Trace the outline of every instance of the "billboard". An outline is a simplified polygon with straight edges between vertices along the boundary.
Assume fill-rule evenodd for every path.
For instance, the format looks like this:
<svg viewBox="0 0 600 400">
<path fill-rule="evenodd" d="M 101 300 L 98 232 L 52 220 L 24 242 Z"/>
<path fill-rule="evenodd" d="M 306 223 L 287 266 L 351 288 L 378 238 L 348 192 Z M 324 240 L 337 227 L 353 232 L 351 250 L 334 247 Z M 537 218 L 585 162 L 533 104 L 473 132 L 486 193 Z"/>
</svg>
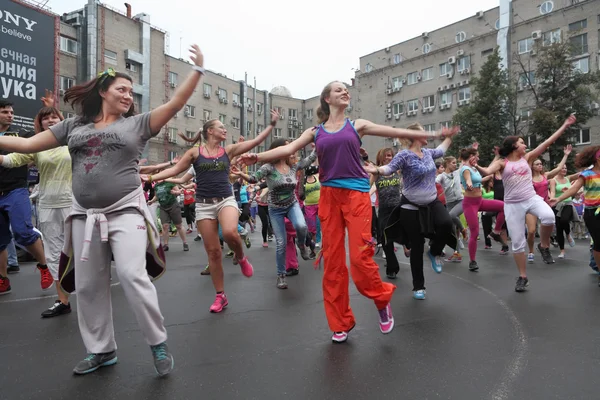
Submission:
<svg viewBox="0 0 600 400">
<path fill-rule="evenodd" d="M 44 93 L 44 89 L 55 90 L 55 71 L 57 16 L 13 0 L 1 0 L 0 5 L 0 99 L 12 102 L 15 114 L 13 126 L 29 129 L 33 129 L 33 120 L 42 105 L 40 99 Z"/>
</svg>

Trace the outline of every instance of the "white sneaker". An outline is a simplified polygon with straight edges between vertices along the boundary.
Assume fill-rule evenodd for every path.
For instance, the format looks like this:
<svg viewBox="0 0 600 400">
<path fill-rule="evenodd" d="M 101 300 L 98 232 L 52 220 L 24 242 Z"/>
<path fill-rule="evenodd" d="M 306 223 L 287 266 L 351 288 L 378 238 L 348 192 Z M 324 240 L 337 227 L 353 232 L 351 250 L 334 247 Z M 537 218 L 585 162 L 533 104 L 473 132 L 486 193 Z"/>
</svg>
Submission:
<svg viewBox="0 0 600 400">
<path fill-rule="evenodd" d="M 533 253 L 529 253 L 527 257 L 528 263 L 533 263 L 535 258 L 534 254 Z"/>
</svg>

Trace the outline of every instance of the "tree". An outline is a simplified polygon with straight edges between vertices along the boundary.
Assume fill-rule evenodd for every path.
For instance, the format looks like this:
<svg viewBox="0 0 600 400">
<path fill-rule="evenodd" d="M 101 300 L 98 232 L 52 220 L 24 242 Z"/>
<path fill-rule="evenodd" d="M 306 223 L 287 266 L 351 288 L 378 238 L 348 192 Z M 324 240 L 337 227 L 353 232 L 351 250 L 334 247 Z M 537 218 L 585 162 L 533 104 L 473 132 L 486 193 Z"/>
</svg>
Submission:
<svg viewBox="0 0 600 400">
<path fill-rule="evenodd" d="M 571 131 L 564 134 L 549 150 L 549 160 L 552 167 L 562 158 L 564 145 L 575 142 L 575 134 L 585 122 L 595 114 L 591 105 L 597 98 L 597 90 L 600 86 L 600 73 L 596 72 L 584 73 L 577 69 L 570 55 L 582 53 L 581 49 L 573 47 L 570 40 L 564 40 L 545 46 L 537 45 L 534 53 L 529 53 L 528 62 L 521 55 L 515 55 L 515 63 L 519 72 L 518 83 L 518 90 L 524 92 L 521 103 L 524 109 L 532 109 L 528 131 L 534 143 L 543 141 L 555 132 L 570 114 L 575 113 L 577 118 L 577 123 L 571 127 Z M 537 53 L 535 71 L 531 66 L 533 54 Z"/>
<path fill-rule="evenodd" d="M 494 157 L 493 151 L 494 147 L 500 144 L 507 135 L 513 134 L 516 124 L 513 123 L 516 117 L 514 104 L 515 96 L 506 71 L 500 68 L 501 59 L 496 50 L 482 66 L 478 75 L 470 80 L 471 96 L 470 104 L 459 108 L 453 119 L 453 124 L 461 126 L 461 133 L 455 137 L 452 149 L 455 154 L 462 148 L 470 146 L 474 142 L 479 142 L 479 152 L 482 165 L 488 165 Z"/>
</svg>

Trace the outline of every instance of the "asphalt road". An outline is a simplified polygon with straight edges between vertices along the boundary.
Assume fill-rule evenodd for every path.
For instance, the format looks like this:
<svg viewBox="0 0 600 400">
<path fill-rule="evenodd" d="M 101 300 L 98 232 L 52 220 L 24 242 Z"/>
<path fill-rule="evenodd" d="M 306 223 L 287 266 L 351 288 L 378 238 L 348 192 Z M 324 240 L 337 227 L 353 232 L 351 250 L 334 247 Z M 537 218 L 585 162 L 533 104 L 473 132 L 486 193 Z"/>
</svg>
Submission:
<svg viewBox="0 0 600 400">
<path fill-rule="evenodd" d="M 300 261 L 301 274 L 289 278 L 289 290 L 275 288 L 274 242 L 269 249 L 260 248 L 260 234 L 252 234 L 253 246 L 248 253 L 255 268 L 255 277 L 248 279 L 226 258 L 226 288 L 230 307 L 220 315 L 207 312 L 215 295 L 209 277 L 199 275 L 207 260 L 201 243 L 190 241 L 191 251 L 184 254 L 178 241 L 172 240 L 168 271 L 156 284 L 169 335 L 168 343 L 175 358 L 175 371 L 165 379 L 155 377 L 151 354 L 140 333 L 134 317 L 116 280 L 112 292 L 119 363 L 86 376 L 72 376 L 72 367 L 86 355 L 77 327 L 76 306 L 72 314 L 51 319 L 41 319 L 39 314 L 55 300 L 39 289 L 39 276 L 32 263 L 22 264 L 20 274 L 11 275 L 13 293 L 0 297 L 0 366 L 0 399 L 71 399 L 348 399 L 598 399 L 596 384 L 600 358 L 599 319 L 595 318 L 600 295 L 595 276 L 588 266 L 588 246 L 582 241 L 568 252 L 568 258 L 549 266 L 542 263 L 539 255 L 529 267 L 530 289 L 525 293 L 514 293 L 517 272 L 511 257 L 498 255 L 496 250 L 479 250 L 479 273 L 468 272 L 466 259 L 460 264 L 446 264 L 441 275 L 434 274 L 426 260 L 427 299 L 423 302 L 412 299 L 410 270 L 400 250 L 397 254 L 402 264 L 392 305 L 396 323 L 394 331 L 387 336 L 379 333 L 376 308 L 351 285 L 351 303 L 358 321 L 346 344 L 332 345 L 323 309 L 320 273 L 308 261 Z M 381 267 L 386 260 L 375 256 Z"/>
</svg>

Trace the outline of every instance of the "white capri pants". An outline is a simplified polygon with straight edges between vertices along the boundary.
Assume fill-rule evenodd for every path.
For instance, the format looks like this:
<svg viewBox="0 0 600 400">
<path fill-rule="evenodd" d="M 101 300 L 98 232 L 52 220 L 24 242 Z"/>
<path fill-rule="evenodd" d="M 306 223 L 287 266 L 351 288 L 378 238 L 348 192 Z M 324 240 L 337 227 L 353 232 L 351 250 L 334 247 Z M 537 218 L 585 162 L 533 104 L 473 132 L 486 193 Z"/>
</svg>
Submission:
<svg viewBox="0 0 600 400">
<path fill-rule="evenodd" d="M 58 280 L 58 270 L 60 257 L 64 244 L 64 222 L 70 213 L 71 207 L 65 208 L 39 208 L 38 211 L 39 226 L 43 236 L 44 251 L 48 267 L 54 280 Z"/>
<path fill-rule="evenodd" d="M 512 242 L 512 247 L 513 253 L 523 253 L 527 245 L 526 238 L 526 214 L 531 214 L 536 216 L 540 221 L 542 225 L 551 226 L 555 225 L 555 216 L 550 206 L 539 196 L 535 195 L 534 197 L 518 203 L 504 203 L 505 218 L 507 226 Z"/>
</svg>

